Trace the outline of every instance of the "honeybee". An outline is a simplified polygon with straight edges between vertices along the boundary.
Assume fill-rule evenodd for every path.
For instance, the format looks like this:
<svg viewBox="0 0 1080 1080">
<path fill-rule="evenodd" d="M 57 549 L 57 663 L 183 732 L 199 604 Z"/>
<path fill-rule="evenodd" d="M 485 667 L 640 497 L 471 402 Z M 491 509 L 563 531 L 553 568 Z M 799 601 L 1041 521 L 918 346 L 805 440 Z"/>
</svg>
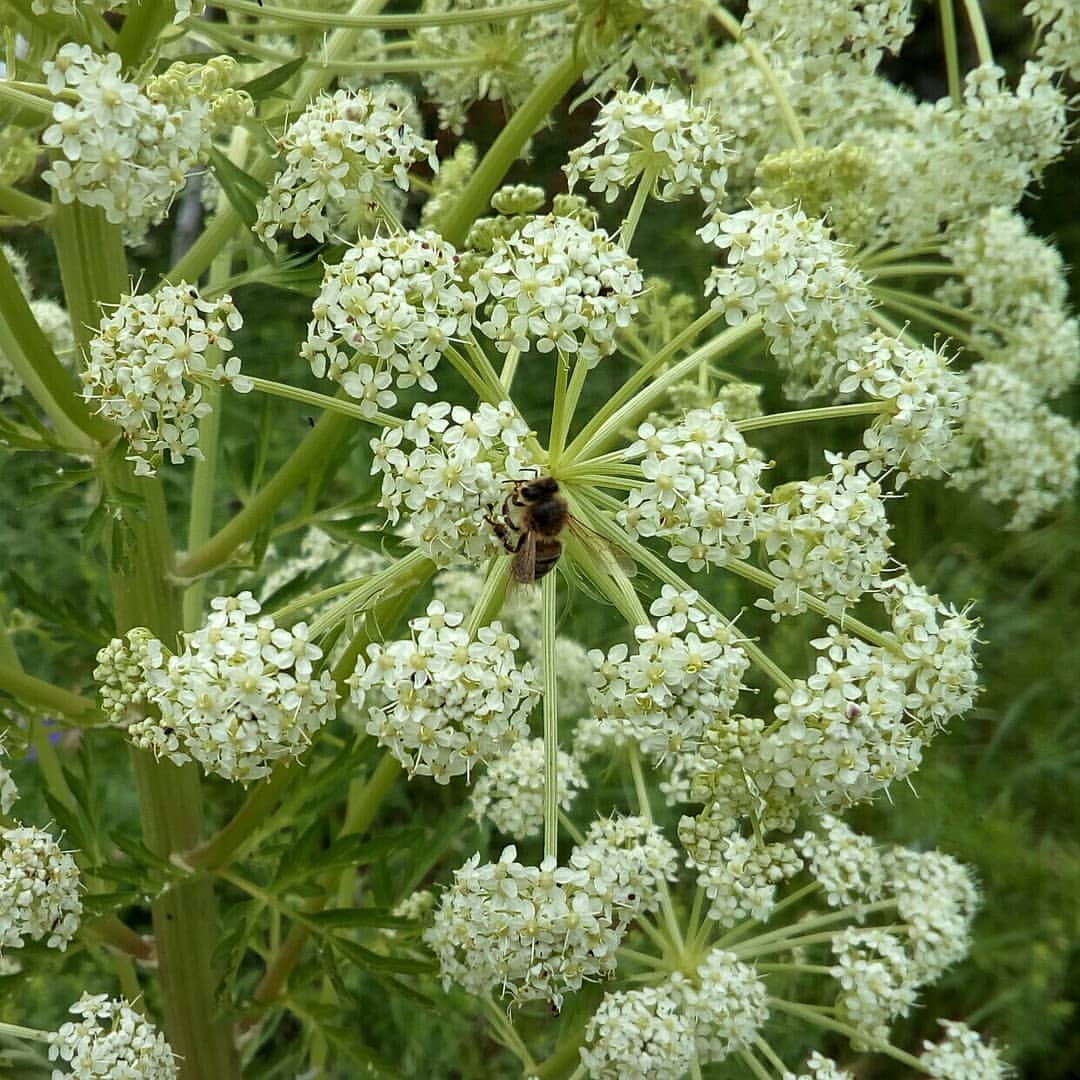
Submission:
<svg viewBox="0 0 1080 1080">
<path fill-rule="evenodd" d="M 555 477 L 541 476 L 533 479 L 517 480 L 505 498 L 499 519 L 488 516 L 487 520 L 506 550 L 514 555 L 511 565 L 511 577 L 516 583 L 527 584 L 539 581 L 554 568 L 562 554 L 563 546 L 559 538 L 571 521 L 568 504 Z"/>
<path fill-rule="evenodd" d="M 568 529 L 605 562 L 615 561 L 629 577 L 637 570 L 633 563 L 614 550 L 600 537 L 574 519 L 557 480 L 549 475 L 515 481 L 505 499 L 499 517 L 488 515 L 487 520 L 508 553 L 514 554 L 510 570 L 512 582 L 519 584 L 530 584 L 540 581 L 555 567 L 563 553 L 562 534 Z"/>
</svg>

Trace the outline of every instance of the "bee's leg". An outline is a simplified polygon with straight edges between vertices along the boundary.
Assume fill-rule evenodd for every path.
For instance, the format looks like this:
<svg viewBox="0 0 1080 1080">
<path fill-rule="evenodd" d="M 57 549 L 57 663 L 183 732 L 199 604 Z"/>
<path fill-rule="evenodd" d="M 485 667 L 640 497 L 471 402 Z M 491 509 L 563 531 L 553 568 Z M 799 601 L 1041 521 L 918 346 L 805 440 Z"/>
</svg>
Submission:
<svg viewBox="0 0 1080 1080">
<path fill-rule="evenodd" d="M 501 520 L 494 517 L 490 513 L 485 515 L 485 520 L 489 525 L 508 553 L 518 553 L 525 539 L 525 535 L 516 529 L 508 516 L 504 516 Z M 493 511 L 495 507 L 489 506 L 489 511 Z"/>
</svg>

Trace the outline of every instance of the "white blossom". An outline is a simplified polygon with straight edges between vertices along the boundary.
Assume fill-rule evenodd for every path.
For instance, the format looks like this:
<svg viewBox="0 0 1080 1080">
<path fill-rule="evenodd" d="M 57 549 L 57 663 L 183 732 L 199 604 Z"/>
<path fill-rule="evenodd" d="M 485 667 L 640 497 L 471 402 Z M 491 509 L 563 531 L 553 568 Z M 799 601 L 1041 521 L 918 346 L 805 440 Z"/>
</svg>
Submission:
<svg viewBox="0 0 1080 1080">
<path fill-rule="evenodd" d="M 727 136 L 720 123 L 720 113 L 687 100 L 669 88 L 656 87 L 648 91 L 620 90 L 602 106 L 593 124 L 595 134 L 580 146 L 571 150 L 566 167 L 571 192 L 582 179 L 591 181 L 589 191 L 603 194 L 607 202 L 614 201 L 620 192 L 640 183 L 646 185 L 651 197 L 671 202 L 696 191 L 708 205 L 721 198 L 727 178 L 727 164 L 733 155 L 727 146 Z"/>
<path fill-rule="evenodd" d="M 479 822 L 486 818 L 502 833 L 520 840 L 540 835 L 544 822 L 544 807 L 545 759 L 543 738 L 522 740 L 505 753 L 490 761 L 486 770 L 473 784 L 470 806 L 472 817 Z M 559 809 L 568 814 L 578 792 L 588 785 L 578 760 L 564 751 L 558 750 Z"/>
<path fill-rule="evenodd" d="M 49 1061 L 63 1063 L 64 1068 L 54 1068 L 51 1074 L 53 1080 L 175 1080 L 178 1076 L 177 1060 L 164 1036 L 149 1022 L 124 1001 L 110 998 L 106 995 L 85 993 L 69 1010 L 78 1020 L 65 1022 L 49 1039 Z"/>
<path fill-rule="evenodd" d="M 766 496 L 759 480 L 766 464 L 761 455 L 746 443 L 719 403 L 708 409 L 690 411 L 679 423 L 658 429 L 647 423 L 638 427 L 638 439 L 625 450 L 627 460 L 641 459 L 642 484 L 630 490 L 625 508 L 618 513 L 618 520 L 632 538 L 661 536 L 669 545 L 669 557 L 696 572 L 710 565 L 721 565 L 730 558 L 746 558 L 761 528 Z"/>
<path fill-rule="evenodd" d="M 166 453 L 173 464 L 181 464 L 185 458 L 203 459 L 198 443 L 198 421 L 213 411 L 203 397 L 201 378 L 229 384 L 238 392 L 250 390 L 250 381 L 240 374 L 240 360 L 233 356 L 211 368 L 206 355 L 211 346 L 225 354 L 233 350 L 229 334 L 241 328 L 243 319 L 227 293 L 212 301 L 203 299 L 195 287 L 182 282 L 177 285 L 164 285 L 154 294 L 123 295 L 112 314 L 105 316 L 90 343 L 82 378 L 84 399 L 96 404 L 98 412 L 121 429 L 129 445 L 136 475 L 154 475 Z"/>
<path fill-rule="evenodd" d="M 699 234 L 726 254 L 726 266 L 714 268 L 706 281 L 705 295 L 714 297 L 710 306 L 722 314 L 729 325 L 737 326 L 751 316 L 760 316 L 771 353 L 788 376 L 785 391 L 794 399 L 835 389 L 849 356 L 861 345 L 870 308 L 869 295 L 862 274 L 845 259 L 842 248 L 830 237 L 825 224 L 797 210 L 762 207 L 730 214 L 719 210 Z"/>
<path fill-rule="evenodd" d="M 435 233 L 426 232 L 362 239 L 335 264 L 327 264 L 301 355 L 308 361 L 314 374 L 337 382 L 373 416 L 378 410 L 391 408 L 398 400 L 391 387 L 406 388 L 416 385 L 430 393 L 438 388 L 432 373 L 446 347 L 470 332 L 473 299 L 463 290 L 456 269 L 456 251 Z"/>
<path fill-rule="evenodd" d="M 0 950 L 22 948 L 28 938 L 64 952 L 79 929 L 82 907 L 78 866 L 70 854 L 62 850 L 56 840 L 46 831 L 31 827 L 17 826 L 0 830 Z"/>
<path fill-rule="evenodd" d="M 285 228 L 296 238 L 307 236 L 324 243 L 333 230 L 353 228 L 366 216 L 380 219 L 379 202 L 389 200 L 392 187 L 408 191 L 410 167 L 422 162 L 437 170 L 434 143 L 423 138 L 409 123 L 396 89 L 379 88 L 320 94 L 286 130 L 277 143 L 285 159 L 285 167 L 275 176 L 264 199 L 260 202 L 254 231 L 272 251 L 277 248 L 276 232 Z"/>
<path fill-rule="evenodd" d="M 403 523 L 407 538 L 441 568 L 465 559 L 475 562 L 506 551 L 491 526 L 515 480 L 527 475 L 534 464 L 525 444 L 532 433 L 509 401 L 494 406 L 484 402 L 474 412 L 444 402 L 414 405 L 410 421 L 402 427 L 387 429 L 371 444 L 373 452 L 372 474 L 383 474 L 380 504 L 386 511 L 389 525 Z"/>
<path fill-rule="evenodd" d="M 161 646 L 134 649 L 134 659 L 144 667 L 145 699 L 158 710 L 130 724 L 127 731 L 135 744 L 179 765 L 193 759 L 208 772 L 245 784 L 268 775 L 276 762 L 301 757 L 315 733 L 334 716 L 337 693 L 329 670 L 316 675 L 313 665 L 322 658 L 322 650 L 309 641 L 306 623 L 298 623 L 287 629 L 276 625 L 247 591 L 232 597 L 217 597 L 211 601 L 211 613 L 202 629 L 182 635 L 182 652 L 168 656 Z"/>
<path fill-rule="evenodd" d="M 615 350 L 615 331 L 627 327 L 637 310 L 636 298 L 644 283 L 636 261 L 601 229 L 590 229 L 574 219 L 553 214 L 529 219 L 516 233 L 495 239 L 492 252 L 468 280 L 484 315 L 477 327 L 503 353 L 512 349 L 577 356 L 591 367 Z"/>
<path fill-rule="evenodd" d="M 1013 1074 L 1013 1070 L 1002 1060 L 999 1051 L 993 1043 L 984 1043 L 978 1034 L 960 1021 L 940 1020 L 941 1025 L 945 1030 L 945 1038 L 939 1043 L 924 1042 L 924 1050 L 919 1059 L 930 1076 L 944 1080 L 1004 1080 Z"/>
<path fill-rule="evenodd" d="M 109 222 L 125 225 L 130 236 L 137 238 L 164 216 L 174 195 L 182 188 L 190 171 L 208 158 L 213 135 L 222 128 L 239 122 L 253 111 L 253 104 L 246 92 L 229 89 L 228 84 L 237 63 L 224 55 L 201 65 L 176 62 L 141 87 L 123 77 L 121 57 L 113 52 L 99 57 L 87 47 L 70 42 L 62 46 L 54 59 L 41 65 L 49 88 L 55 94 L 66 93 L 53 107 L 53 123 L 42 134 L 42 145 L 59 153 L 43 176 L 62 203 L 77 202 L 102 208 Z"/>
<path fill-rule="evenodd" d="M 681 597 L 686 610 L 659 615 L 655 624 L 635 627 L 636 649 L 632 654 L 625 644 L 614 645 L 606 654 L 594 649 L 589 655 L 594 668 L 589 691 L 594 716 L 604 730 L 620 730 L 624 737 L 635 739 L 642 751 L 659 757 L 697 743 L 711 719 L 729 714 L 741 690 L 749 660 L 733 627 L 717 615 L 707 615 L 695 603 L 697 595 L 689 592 Z M 653 607 L 653 612 L 671 609 L 674 597 L 667 591 Z"/>
<path fill-rule="evenodd" d="M 472 638 L 463 625 L 464 615 L 447 610 L 439 600 L 430 602 L 426 615 L 410 620 L 411 638 L 368 645 L 366 657 L 358 657 L 353 675 L 349 679 L 354 704 L 364 712 L 365 727 L 412 775 L 427 775 L 442 783 L 472 770 L 478 763 L 504 755 L 528 736 L 528 716 L 540 696 L 530 663 L 518 666 L 513 655 L 519 642 L 497 622 L 481 627 Z"/>
</svg>

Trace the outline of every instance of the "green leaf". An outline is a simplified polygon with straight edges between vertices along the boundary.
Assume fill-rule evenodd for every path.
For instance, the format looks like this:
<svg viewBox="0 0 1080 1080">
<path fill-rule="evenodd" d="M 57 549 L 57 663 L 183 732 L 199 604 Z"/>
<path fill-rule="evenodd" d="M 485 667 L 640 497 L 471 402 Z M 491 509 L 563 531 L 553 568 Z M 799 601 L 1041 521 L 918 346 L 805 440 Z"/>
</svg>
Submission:
<svg viewBox="0 0 1080 1080">
<path fill-rule="evenodd" d="M 307 59 L 306 55 L 302 55 L 254 79 L 240 85 L 236 89 L 246 91 L 256 102 L 268 97 L 302 68 Z"/>
<path fill-rule="evenodd" d="M 318 926 L 329 929 L 344 928 L 373 927 L 388 928 L 408 931 L 417 930 L 420 924 L 417 920 L 394 915 L 390 909 L 370 906 L 364 907 L 328 909 L 308 916 L 309 921 Z"/>
<path fill-rule="evenodd" d="M 248 228 L 252 228 L 257 220 L 257 203 L 266 195 L 266 188 L 256 179 L 229 160 L 227 156 L 215 148 L 211 148 L 209 158 L 212 170 L 231 204 Z"/>
<path fill-rule="evenodd" d="M 411 956 L 380 954 L 345 938 L 333 937 L 327 939 L 332 946 L 351 962 L 367 970 L 378 972 L 415 975 L 430 974 L 438 972 L 438 966 L 433 958 L 425 959 Z"/>
<path fill-rule="evenodd" d="M 89 642 L 99 647 L 109 636 L 102 627 L 96 626 L 89 621 L 85 606 L 46 595 L 35 588 L 15 570 L 9 568 L 8 575 L 14 605 L 37 615 L 52 628 L 64 630 L 71 637 Z"/>
</svg>

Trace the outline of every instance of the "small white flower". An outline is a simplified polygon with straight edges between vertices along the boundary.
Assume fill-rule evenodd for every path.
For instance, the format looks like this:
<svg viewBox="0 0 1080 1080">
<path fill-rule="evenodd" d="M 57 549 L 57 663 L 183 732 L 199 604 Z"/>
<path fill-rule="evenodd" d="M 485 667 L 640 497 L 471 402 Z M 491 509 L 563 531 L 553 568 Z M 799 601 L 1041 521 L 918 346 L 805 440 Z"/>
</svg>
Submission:
<svg viewBox="0 0 1080 1080">
<path fill-rule="evenodd" d="M 22 948 L 27 938 L 64 951 L 78 931 L 82 909 L 78 868 L 72 856 L 63 850 L 48 832 L 36 828 L 19 826 L 0 831 L 0 950 Z"/>
<path fill-rule="evenodd" d="M 339 263 L 327 265 L 302 352 L 316 375 L 341 383 L 350 396 L 362 402 L 371 413 L 394 406 L 397 399 L 390 387 L 406 388 L 416 385 L 430 392 L 438 388 L 432 375 L 446 346 L 469 333 L 473 300 L 463 291 L 456 269 L 456 251 L 433 232 L 364 239 L 347 251 Z M 414 428 L 419 415 L 414 410 Z"/>
<path fill-rule="evenodd" d="M 272 181 L 267 196 L 260 202 L 254 231 L 272 251 L 278 246 L 275 235 L 279 229 L 289 229 L 293 237 L 309 236 L 324 243 L 332 231 L 346 224 L 354 227 L 365 218 L 380 220 L 379 201 L 389 199 L 392 189 L 409 190 L 409 168 L 421 161 L 438 170 L 433 143 L 414 130 L 402 108 L 398 88 L 382 87 L 344 90 L 318 96 L 285 131 L 278 144 L 285 157 L 285 166 Z"/>
<path fill-rule="evenodd" d="M 178 1073 L 176 1059 L 164 1036 L 126 1002 L 101 995 L 84 994 L 68 1011 L 81 1019 L 67 1022 L 49 1037 L 49 1061 L 62 1063 L 65 1068 L 54 1068 L 51 1080 L 176 1080 Z"/>
<path fill-rule="evenodd" d="M 99 414 L 120 427 L 132 451 L 128 459 L 134 462 L 136 474 L 153 475 L 166 454 L 174 465 L 188 458 L 203 459 L 198 446 L 197 422 L 211 411 L 197 377 L 230 384 L 241 393 L 250 387 L 239 374 L 239 362 L 235 357 L 211 369 L 205 353 L 212 343 L 225 354 L 233 349 L 229 334 L 242 326 L 242 318 L 227 293 L 213 301 L 204 300 L 195 287 L 182 283 L 162 286 L 155 294 L 124 295 L 113 313 L 105 317 L 90 344 L 85 368 L 80 375 L 85 400 L 96 403 Z"/>
<path fill-rule="evenodd" d="M 367 657 L 359 657 L 350 682 L 353 703 L 364 712 L 366 729 L 413 775 L 427 775 L 442 783 L 468 772 L 480 762 L 501 757 L 528 737 L 527 718 L 540 696 L 530 663 L 519 668 L 513 656 L 519 642 L 497 622 L 481 628 L 472 639 L 462 625 L 463 615 L 447 611 L 439 601 L 430 602 L 425 616 L 410 620 L 411 638 L 368 645 Z"/>
<path fill-rule="evenodd" d="M 552 215 L 530 218 L 517 232 L 494 240 L 494 250 L 468 281 L 486 317 L 477 325 L 502 353 L 512 349 L 579 356 L 591 367 L 615 350 L 615 331 L 628 326 L 637 309 L 636 299 L 644 283 L 636 261 L 601 229 L 588 229 L 575 219 Z"/>
<path fill-rule="evenodd" d="M 157 713 L 129 723 L 128 732 L 135 744 L 179 765 L 194 758 L 206 771 L 245 784 L 268 775 L 275 761 L 302 756 L 317 731 L 334 716 L 337 693 L 329 670 L 314 679 L 313 662 L 322 658 L 322 651 L 307 640 L 307 624 L 296 624 L 288 630 L 276 626 L 270 616 L 259 616 L 260 606 L 248 591 L 233 597 L 215 597 L 206 625 L 196 632 L 183 635 L 183 651 L 175 656 L 166 655 L 159 641 L 151 644 L 138 640 L 127 655 L 115 640 L 110 648 L 119 658 L 99 654 L 99 676 L 110 691 L 105 703 L 116 716 L 141 697 L 157 708 Z M 132 663 L 143 667 L 143 685 L 126 700 Z"/>
<path fill-rule="evenodd" d="M 594 123 L 594 136 L 570 152 L 566 170 L 571 191 L 581 179 L 591 180 L 589 191 L 603 193 L 607 202 L 613 201 L 621 191 L 641 182 L 647 184 L 651 197 L 668 202 L 697 191 L 708 205 L 722 198 L 731 154 L 718 115 L 708 107 L 691 103 L 669 88 L 654 88 L 646 92 L 620 90 L 602 106 Z"/>
<path fill-rule="evenodd" d="M 919 1060 L 930 1076 L 946 1080 L 1003 1080 L 1012 1075 L 1012 1070 L 1001 1058 L 998 1050 L 993 1043 L 985 1044 L 978 1034 L 959 1021 L 941 1020 L 946 1033 L 945 1038 L 939 1043 L 924 1042 L 924 1050 Z"/>
</svg>

